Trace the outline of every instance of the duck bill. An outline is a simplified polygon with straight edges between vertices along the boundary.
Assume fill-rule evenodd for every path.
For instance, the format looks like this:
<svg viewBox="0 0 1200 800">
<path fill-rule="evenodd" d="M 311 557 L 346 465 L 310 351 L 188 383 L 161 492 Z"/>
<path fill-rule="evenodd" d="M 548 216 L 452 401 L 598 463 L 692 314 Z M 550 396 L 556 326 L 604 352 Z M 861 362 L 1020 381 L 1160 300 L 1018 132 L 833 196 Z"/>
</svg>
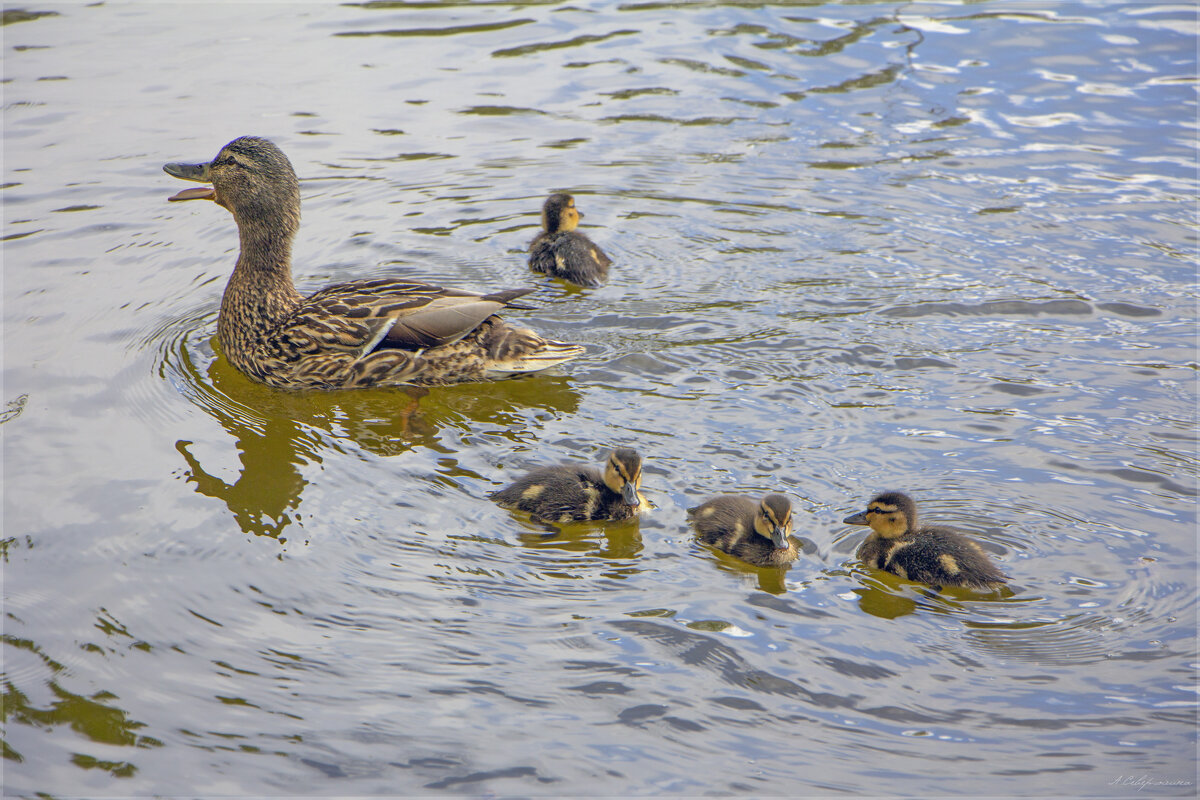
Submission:
<svg viewBox="0 0 1200 800">
<path fill-rule="evenodd" d="M 180 179 L 205 183 L 210 182 L 208 163 L 197 164 L 169 163 L 162 167 L 167 174 Z M 215 191 L 211 186 L 186 189 L 168 198 L 169 201 L 178 201 L 198 199 L 215 200 Z"/>
<path fill-rule="evenodd" d="M 843 521 L 843 524 L 862 525 L 867 525 L 868 523 L 866 511 L 847 516 Z"/>
<path fill-rule="evenodd" d="M 625 504 L 631 506 L 636 506 L 640 505 L 640 498 L 635 484 L 631 481 L 627 481 L 624 486 L 622 492 L 622 499 Z"/>
<path fill-rule="evenodd" d="M 771 541 L 776 549 L 787 549 L 789 544 L 786 532 L 783 527 L 775 527 L 771 533 Z"/>
</svg>

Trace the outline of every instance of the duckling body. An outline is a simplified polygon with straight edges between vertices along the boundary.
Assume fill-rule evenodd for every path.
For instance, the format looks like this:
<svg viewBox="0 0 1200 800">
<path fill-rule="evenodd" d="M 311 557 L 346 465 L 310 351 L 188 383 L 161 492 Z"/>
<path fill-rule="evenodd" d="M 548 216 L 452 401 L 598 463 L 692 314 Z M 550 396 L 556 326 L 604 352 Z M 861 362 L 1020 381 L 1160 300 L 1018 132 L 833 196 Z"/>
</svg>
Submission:
<svg viewBox="0 0 1200 800">
<path fill-rule="evenodd" d="M 224 293 L 218 320 L 218 339 L 226 359 L 250 378 L 281 389 L 337 389 L 376 386 L 418 385 L 429 386 L 502 378 L 547 368 L 579 356 L 582 347 L 544 339 L 530 330 L 503 322 L 495 313 L 504 308 L 529 308 L 513 301 L 532 290 L 505 290 L 486 294 L 386 278 L 353 281 L 332 286 L 304 298 L 294 287 L 291 272 L 291 245 L 299 224 L 299 185 L 289 160 L 273 143 L 257 137 L 241 137 L 229 143 L 208 164 L 168 164 L 163 169 L 175 177 L 213 184 L 211 188 L 183 190 L 170 200 L 210 199 L 234 213 L 242 249 Z"/>
<path fill-rule="evenodd" d="M 506 487 L 489 496 L 502 507 L 526 512 L 535 517 L 547 521 L 565 523 L 574 521 L 627 519 L 639 513 L 646 503 L 638 491 L 641 478 L 641 458 L 632 448 L 618 448 L 611 453 L 602 472 L 593 468 L 573 465 L 548 466 L 533 470 Z"/>
<path fill-rule="evenodd" d="M 542 215 L 543 229 L 531 242 L 529 264 L 531 269 L 587 287 L 597 287 L 606 279 L 610 260 L 598 246 L 575 228 L 583 215 L 576 208 L 574 199 L 570 194 L 552 194 L 544 203 Z"/>
<path fill-rule="evenodd" d="M 857 556 L 866 566 L 891 572 L 903 578 L 937 587 L 962 587 L 994 589 L 1007 582 L 1007 578 L 991 561 L 979 545 L 951 528 L 918 525 L 916 504 L 909 496 L 899 492 L 887 492 L 873 497 L 865 511 L 847 517 L 843 523 L 871 526 L 872 532 L 858 549 Z"/>
<path fill-rule="evenodd" d="M 800 548 L 796 539 L 790 536 L 792 525 L 790 501 L 782 495 L 770 494 L 757 501 L 747 497 L 735 495 L 723 495 L 715 497 L 688 511 L 688 516 L 701 541 L 756 566 L 786 566 L 798 557 Z"/>
</svg>

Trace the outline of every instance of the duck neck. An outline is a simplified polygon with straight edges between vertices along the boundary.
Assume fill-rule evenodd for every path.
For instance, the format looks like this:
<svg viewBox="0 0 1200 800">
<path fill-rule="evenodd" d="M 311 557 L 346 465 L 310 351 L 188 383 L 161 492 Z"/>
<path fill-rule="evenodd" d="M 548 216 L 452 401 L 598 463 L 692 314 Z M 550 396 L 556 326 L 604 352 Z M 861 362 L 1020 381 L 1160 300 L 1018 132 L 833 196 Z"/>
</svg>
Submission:
<svg viewBox="0 0 1200 800">
<path fill-rule="evenodd" d="M 256 215 L 251 220 L 235 214 L 239 230 L 240 252 L 236 266 L 224 292 L 218 326 L 219 338 L 227 356 L 236 363 L 240 354 L 252 350 L 261 340 L 264 334 L 277 328 L 299 305 L 301 298 L 294 285 L 291 273 L 291 247 L 297 222 L 296 215 L 284 214 L 273 218 Z"/>
</svg>

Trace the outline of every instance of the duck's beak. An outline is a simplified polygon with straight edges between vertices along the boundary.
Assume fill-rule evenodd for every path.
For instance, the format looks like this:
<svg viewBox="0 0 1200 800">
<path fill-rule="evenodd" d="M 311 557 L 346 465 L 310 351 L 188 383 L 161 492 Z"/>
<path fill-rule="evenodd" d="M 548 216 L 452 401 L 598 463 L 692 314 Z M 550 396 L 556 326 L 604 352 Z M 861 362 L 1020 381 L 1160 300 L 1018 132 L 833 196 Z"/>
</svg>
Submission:
<svg viewBox="0 0 1200 800">
<path fill-rule="evenodd" d="M 786 530 L 781 526 L 777 526 L 772 529 L 770 538 L 775 548 L 780 549 L 787 549 L 789 546 Z"/>
<path fill-rule="evenodd" d="M 166 173 L 180 179 L 206 183 L 210 181 L 208 163 L 197 164 L 169 163 L 162 167 Z M 177 201 L 199 199 L 215 200 L 215 190 L 211 186 L 207 187 L 185 189 L 167 199 L 170 201 Z"/>
<path fill-rule="evenodd" d="M 867 513 L 864 511 L 848 516 L 843 520 L 843 524 L 862 525 L 868 525 Z"/>
<path fill-rule="evenodd" d="M 622 494 L 623 502 L 630 506 L 638 506 L 641 501 L 636 486 L 633 481 L 627 481 L 623 487 Z"/>
</svg>

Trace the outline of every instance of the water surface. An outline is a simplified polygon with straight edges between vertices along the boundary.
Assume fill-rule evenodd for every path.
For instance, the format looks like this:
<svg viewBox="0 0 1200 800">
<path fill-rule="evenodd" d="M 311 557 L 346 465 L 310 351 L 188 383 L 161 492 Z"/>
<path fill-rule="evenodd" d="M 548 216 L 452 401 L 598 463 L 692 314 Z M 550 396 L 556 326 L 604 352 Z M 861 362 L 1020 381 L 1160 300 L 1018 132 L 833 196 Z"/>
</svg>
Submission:
<svg viewBox="0 0 1200 800">
<path fill-rule="evenodd" d="M 1194 795 L 1196 775 L 1196 9 L 1180 3 L 393 3 L 349 4 L 59 4 L 4 11 L 4 415 L 4 791 L 17 796 L 276 795 Z M 166 204 L 178 187 L 160 165 L 207 158 L 240 134 L 267 135 L 289 154 L 301 179 L 304 221 L 294 252 L 299 287 L 386 273 L 470 288 L 535 287 L 538 309 L 509 316 L 588 352 L 555 374 L 425 391 L 284 394 L 248 382 L 213 351 L 217 306 L 238 247 L 229 214 L 207 203 Z M 966 528 L 1014 579 L 1003 594 L 941 593 L 863 569 L 852 557 L 863 532 L 839 522 L 881 488 L 909 490 L 929 518 Z M 644 491 L 656 507 L 639 522 L 547 530 L 490 505 L 485 495 L 534 464 L 600 460 L 613 445 L 636 445 L 647 459 Z M 810 551 L 787 571 L 756 570 L 695 543 L 683 511 L 716 492 L 787 492 Z M 524 253 L 546 193 L 575 193 L 587 231 L 615 260 L 609 285 L 584 292 L 527 272 Z"/>
</svg>

